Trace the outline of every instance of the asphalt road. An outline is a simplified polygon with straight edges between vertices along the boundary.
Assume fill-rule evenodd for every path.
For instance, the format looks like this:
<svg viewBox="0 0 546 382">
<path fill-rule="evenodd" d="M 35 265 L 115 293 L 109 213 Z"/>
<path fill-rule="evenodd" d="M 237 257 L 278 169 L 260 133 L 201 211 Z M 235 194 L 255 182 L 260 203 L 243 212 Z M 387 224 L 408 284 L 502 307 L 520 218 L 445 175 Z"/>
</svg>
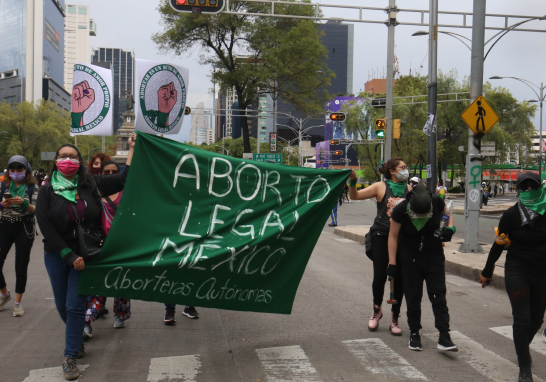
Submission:
<svg viewBox="0 0 546 382">
<path fill-rule="evenodd" d="M 325 226 L 299 287 L 292 316 L 225 311 L 198 308 L 201 318 L 195 321 L 183 317 L 178 310 L 176 326 L 168 327 L 163 324 L 163 304 L 135 301 L 132 306 L 133 314 L 124 329 L 114 329 L 112 313 L 94 324 L 94 337 L 88 341 L 87 356 L 78 363 L 86 366 L 82 381 L 189 382 L 255 382 L 404 381 L 420 380 L 437 381 L 517 381 L 516 357 L 508 326 L 512 323 L 510 306 L 505 292 L 489 288 L 482 290 L 477 283 L 448 275 L 448 298 L 454 342 L 461 347 L 460 353 L 443 353 L 436 349 L 436 332 L 430 304 L 425 296 L 423 303 L 422 334 L 424 348 L 421 353 L 408 350 L 408 335 L 404 303 L 402 307 L 401 326 L 404 332 L 402 337 L 393 337 L 388 330 L 387 313 L 381 321 L 378 332 L 368 332 L 367 327 L 372 305 L 371 299 L 372 265 L 363 252 L 362 246 L 333 234 L 333 229 Z M 27 291 L 24 297 L 25 317 L 12 318 L 10 306 L 0 313 L 0 382 L 60 382 L 64 343 L 64 326 L 55 309 L 51 288 L 44 266 L 40 235 L 33 249 Z M 339 224 L 369 224 L 374 215 L 375 204 L 368 202 L 345 204 L 339 208 Z M 538 338 L 532 352 L 535 375 L 546 380 L 546 344 Z M 12 250 L 4 268 L 9 288 L 14 288 L 14 258 Z M 494 219 L 483 218 L 480 239 L 491 241 L 488 225 L 496 224 Z M 462 220 L 456 223 L 461 233 Z"/>
</svg>

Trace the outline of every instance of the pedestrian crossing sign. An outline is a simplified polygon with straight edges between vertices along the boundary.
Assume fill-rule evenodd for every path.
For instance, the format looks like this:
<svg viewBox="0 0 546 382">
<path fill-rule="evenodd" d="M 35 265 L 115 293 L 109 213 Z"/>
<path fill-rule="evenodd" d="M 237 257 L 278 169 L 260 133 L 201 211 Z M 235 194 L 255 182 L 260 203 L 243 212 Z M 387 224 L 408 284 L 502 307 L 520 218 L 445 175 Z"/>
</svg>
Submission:
<svg viewBox="0 0 546 382">
<path fill-rule="evenodd" d="M 485 135 L 498 121 L 498 116 L 492 108 L 487 102 L 483 96 L 479 96 L 462 114 L 462 118 L 468 126 L 476 135 L 481 136 Z"/>
</svg>

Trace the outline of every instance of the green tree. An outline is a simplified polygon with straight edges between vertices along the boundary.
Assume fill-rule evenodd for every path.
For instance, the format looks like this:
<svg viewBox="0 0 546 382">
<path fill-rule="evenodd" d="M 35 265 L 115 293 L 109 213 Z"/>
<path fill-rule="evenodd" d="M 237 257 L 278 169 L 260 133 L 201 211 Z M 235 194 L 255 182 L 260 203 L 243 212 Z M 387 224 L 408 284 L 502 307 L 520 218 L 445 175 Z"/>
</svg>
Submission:
<svg viewBox="0 0 546 382">
<path fill-rule="evenodd" d="M 242 15 L 220 14 L 211 15 L 201 14 L 177 13 L 170 6 L 168 0 L 162 0 L 158 8 L 164 30 L 152 36 L 152 40 L 159 46 L 161 52 L 181 55 L 200 50 L 200 64 L 210 64 L 214 69 L 210 77 L 223 89 L 234 89 L 237 95 L 240 109 L 246 110 L 254 100 L 258 92 L 275 94 L 296 106 L 300 110 L 309 114 L 320 110 L 327 95 L 320 93 L 319 89 L 325 89 L 334 75 L 325 65 L 326 49 L 320 41 L 320 36 L 313 21 L 294 18 L 277 18 Z M 314 8 L 298 6 L 296 0 L 291 0 L 295 4 L 276 4 L 276 12 L 288 15 L 313 15 Z M 231 2 L 233 9 L 254 13 L 266 13 L 269 8 L 257 2 Z M 246 111 L 241 116 L 244 152 L 252 152 Z"/>
</svg>

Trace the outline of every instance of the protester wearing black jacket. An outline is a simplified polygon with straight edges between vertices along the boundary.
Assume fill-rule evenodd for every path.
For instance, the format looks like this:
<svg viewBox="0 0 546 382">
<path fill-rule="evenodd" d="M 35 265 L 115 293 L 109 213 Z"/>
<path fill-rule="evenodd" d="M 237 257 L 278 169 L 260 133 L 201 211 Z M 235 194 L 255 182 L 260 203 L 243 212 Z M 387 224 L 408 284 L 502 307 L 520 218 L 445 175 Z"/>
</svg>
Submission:
<svg viewBox="0 0 546 382">
<path fill-rule="evenodd" d="M 58 312 L 66 325 L 65 358 L 63 365 L 64 375 L 67 380 L 76 380 L 81 376 L 74 359 L 83 357 L 83 347 L 81 340 L 85 324 L 86 296 L 77 294 L 77 290 L 80 273 L 85 267 L 84 259 L 80 255 L 80 250 L 77 231 L 75 208 L 83 228 L 99 228 L 101 223 L 101 200 L 99 194 L 110 195 L 123 189 L 132 159 L 136 134 L 129 139 L 130 149 L 124 173 L 120 175 L 96 176 L 87 173 L 80 153 L 76 147 L 68 144 L 60 147 L 56 153 L 56 157 L 51 176 L 51 181 L 39 190 L 36 214 L 40 229 L 44 237 L 44 261 L 51 283 Z"/>
<path fill-rule="evenodd" d="M 538 174 L 528 172 L 518 174 L 517 187 L 520 194 L 520 200 L 503 214 L 500 220 L 495 241 L 490 251 L 486 265 L 481 273 L 480 282 L 484 288 L 486 283 L 492 280 L 495 264 L 499 258 L 505 246 L 508 245 L 505 267 L 505 284 L 512 308 L 513 322 L 513 338 L 520 369 L 519 381 L 532 382 L 531 366 L 532 362 L 529 350 L 529 345 L 541 327 L 546 309 L 546 196 L 546 192 L 542 185 Z"/>
<path fill-rule="evenodd" d="M 434 194 L 424 186 L 418 184 L 407 196 L 406 200 L 399 203 L 392 212 L 389 236 L 389 265 L 387 269 L 388 276 L 397 277 L 397 268 L 401 266 L 406 300 L 408 324 L 410 331 L 409 349 L 421 351 L 422 347 L 419 334 L 421 328 L 421 303 L 423 292 L 424 281 L 435 318 L 435 325 L 440 334 L 438 349 L 446 351 L 457 351 L 458 349 L 451 340 L 450 335 L 449 315 L 446 298 L 445 264 L 445 258 L 443 250 L 443 242 L 450 241 L 455 229 L 453 225 L 453 218 L 446 214 L 444 200 Z M 447 218 L 447 230 L 440 229 L 442 217 L 445 213 Z M 438 231 L 439 238 L 434 235 Z M 397 262 L 397 255 L 400 263 Z"/>
</svg>

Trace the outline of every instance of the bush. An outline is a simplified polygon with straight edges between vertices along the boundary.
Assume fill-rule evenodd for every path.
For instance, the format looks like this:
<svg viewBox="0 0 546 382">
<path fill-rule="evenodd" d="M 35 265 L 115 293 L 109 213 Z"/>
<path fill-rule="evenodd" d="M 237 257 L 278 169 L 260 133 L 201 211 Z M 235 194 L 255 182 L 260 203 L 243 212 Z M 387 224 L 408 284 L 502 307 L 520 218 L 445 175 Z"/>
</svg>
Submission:
<svg viewBox="0 0 546 382">
<path fill-rule="evenodd" d="M 461 188 L 460 186 L 456 186 L 454 187 L 450 187 L 449 189 L 449 193 L 461 193 Z"/>
</svg>

